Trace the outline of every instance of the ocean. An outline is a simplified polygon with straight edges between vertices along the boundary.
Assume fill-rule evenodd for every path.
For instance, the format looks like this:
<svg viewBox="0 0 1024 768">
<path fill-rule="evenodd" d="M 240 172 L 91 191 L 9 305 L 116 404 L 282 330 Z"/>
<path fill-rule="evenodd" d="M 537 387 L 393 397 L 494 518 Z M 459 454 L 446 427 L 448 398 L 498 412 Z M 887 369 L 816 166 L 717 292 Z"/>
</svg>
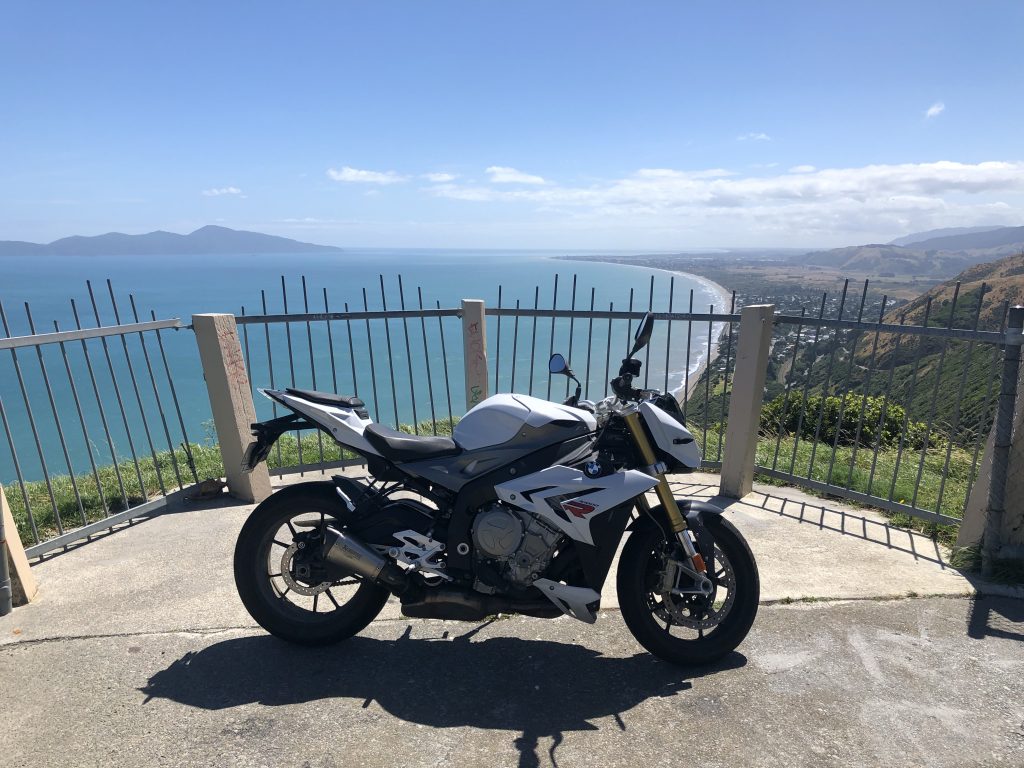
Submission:
<svg viewBox="0 0 1024 768">
<path fill-rule="evenodd" d="M 587 255 L 563 251 L 352 249 L 338 254 L 148 257 L 8 257 L 0 260 L 0 297 L 11 336 L 29 333 L 26 301 L 39 333 L 75 328 L 70 300 L 74 298 L 83 327 L 97 325 L 86 282 L 91 279 L 101 324 L 113 324 L 116 317 L 105 280 L 111 279 L 121 322 L 132 322 L 131 295 L 141 319 L 178 317 L 188 324 L 193 313 L 220 312 L 255 314 L 284 312 L 285 297 L 290 312 L 323 312 L 325 288 L 329 311 L 360 310 L 365 305 L 372 309 L 420 306 L 457 307 L 462 298 L 482 299 L 490 306 L 509 306 L 551 308 L 557 275 L 557 308 L 570 309 L 574 279 L 576 309 L 601 308 L 628 309 L 631 296 L 634 310 L 668 310 L 671 279 L 673 310 L 687 311 L 692 290 L 694 310 L 724 309 L 717 286 L 694 276 L 619 264 L 560 260 L 553 257 Z M 373 322 L 368 333 L 364 323 L 332 323 L 333 357 L 324 323 L 248 327 L 244 333 L 254 387 L 298 385 L 359 393 L 376 419 L 389 424 L 460 415 L 464 409 L 461 326 L 457 319 L 436 321 Z M 503 318 L 500 329 L 494 317 L 487 320 L 491 386 L 562 399 L 566 381 L 550 382 L 545 363 L 550 349 L 567 354 L 591 397 L 603 395 L 609 365 L 613 376 L 626 345 L 629 329 L 608 324 L 542 320 Z M 32 347 L 19 350 L 17 359 L 49 474 L 88 471 L 89 450 L 98 464 L 110 463 L 111 453 L 82 349 L 78 343 L 65 345 L 72 375 L 70 380 L 58 345 L 43 347 L 43 361 L 55 401 L 49 403 L 38 354 Z M 156 340 L 149 334 L 145 351 L 136 336 L 126 340 L 136 379 L 133 383 L 120 338 L 88 342 L 91 361 L 115 452 L 123 459 L 130 453 L 124 422 L 128 424 L 140 457 L 182 441 Z M 196 442 L 212 437 L 209 409 L 192 333 L 186 330 L 162 333 L 188 439 Z M 651 386 L 679 388 L 687 372 L 695 372 L 707 356 L 709 329 L 706 323 L 689 328 L 691 355 L 685 356 L 686 323 L 675 323 L 670 350 L 666 333 L 656 329 L 646 372 Z M 11 352 L 0 353 L 0 398 L 25 480 L 41 479 L 43 467 Z M 0 484 L 15 480 L 14 462 L 6 434 L 0 434 Z M 144 356 L 148 352 L 169 427 L 164 431 Z M 86 420 L 88 443 L 77 416 L 72 379 Z M 268 402 L 256 394 L 258 417 L 271 416 Z M 139 417 L 140 401 L 149 418 L 150 435 L 146 437 Z M 121 390 L 124 416 L 114 396 L 111 367 Z M 68 449 L 66 458 L 57 431 L 59 422 Z M 445 362 L 452 401 L 444 387 Z M 355 334 L 351 355 L 347 332 Z M 273 372 L 266 354 L 272 348 Z"/>
</svg>

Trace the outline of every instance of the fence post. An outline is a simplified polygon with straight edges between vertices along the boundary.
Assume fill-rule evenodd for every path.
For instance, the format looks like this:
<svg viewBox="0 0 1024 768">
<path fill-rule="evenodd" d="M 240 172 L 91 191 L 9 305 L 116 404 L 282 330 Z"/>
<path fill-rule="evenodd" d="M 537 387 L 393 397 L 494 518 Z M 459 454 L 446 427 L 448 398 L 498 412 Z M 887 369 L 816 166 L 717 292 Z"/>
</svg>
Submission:
<svg viewBox="0 0 1024 768">
<path fill-rule="evenodd" d="M 726 432 L 720 483 L 720 495 L 740 499 L 752 490 L 754 467 L 764 389 L 769 359 L 775 304 L 746 306 L 742 309 Z"/>
<path fill-rule="evenodd" d="M 1003 362 L 1002 381 L 996 416 L 986 520 L 982 545 L 982 575 L 989 578 L 992 574 L 994 561 L 998 555 L 1002 542 L 1003 521 L 1010 449 L 1012 444 L 1014 416 L 1020 363 L 1021 345 L 1024 341 L 1024 307 L 1016 306 L 1010 309 Z"/>
<path fill-rule="evenodd" d="M 248 502 L 260 502 L 272 493 L 268 471 L 265 463 L 258 466 L 250 473 L 242 472 L 241 465 L 244 452 L 252 438 L 250 425 L 257 420 L 234 316 L 229 314 L 193 314 L 192 321 L 199 351 L 227 481 L 229 494 Z"/>
<path fill-rule="evenodd" d="M 37 594 L 37 585 L 26 556 L 8 503 L 2 486 L 0 486 L 0 616 L 10 613 L 13 605 L 20 605 L 30 602 Z"/>
<path fill-rule="evenodd" d="M 486 343 L 486 322 L 484 301 L 475 299 L 463 299 L 461 303 L 464 355 L 466 403 L 467 411 L 488 397 L 488 369 Z"/>
</svg>

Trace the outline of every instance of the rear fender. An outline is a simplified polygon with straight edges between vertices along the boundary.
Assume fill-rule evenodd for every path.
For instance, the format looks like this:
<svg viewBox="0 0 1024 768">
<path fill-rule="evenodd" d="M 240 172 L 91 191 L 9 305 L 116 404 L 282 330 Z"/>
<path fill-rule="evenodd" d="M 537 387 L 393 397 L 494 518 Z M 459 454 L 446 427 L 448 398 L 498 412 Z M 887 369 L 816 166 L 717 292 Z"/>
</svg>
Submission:
<svg viewBox="0 0 1024 768">
<path fill-rule="evenodd" d="M 313 481 L 288 485 L 274 492 L 267 500 L 273 499 L 277 503 L 288 500 L 292 497 L 303 497 L 307 498 L 311 495 L 321 498 L 327 508 L 336 509 L 336 513 L 331 514 L 341 523 L 345 523 L 349 515 L 347 506 L 338 492 L 339 486 L 333 481 Z"/>
</svg>

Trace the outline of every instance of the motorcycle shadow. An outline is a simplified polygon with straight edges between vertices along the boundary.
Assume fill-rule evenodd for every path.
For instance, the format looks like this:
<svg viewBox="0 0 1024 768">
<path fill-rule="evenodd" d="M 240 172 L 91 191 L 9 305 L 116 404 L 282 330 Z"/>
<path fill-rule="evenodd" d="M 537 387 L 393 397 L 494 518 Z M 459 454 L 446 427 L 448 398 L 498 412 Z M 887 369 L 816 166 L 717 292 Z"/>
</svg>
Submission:
<svg viewBox="0 0 1024 768">
<path fill-rule="evenodd" d="M 158 697 L 201 709 L 216 710 L 250 704 L 280 706 L 343 698 L 359 700 L 364 710 L 374 702 L 395 718 L 434 728 L 465 727 L 512 731 L 522 734 L 515 742 L 520 752 L 520 766 L 537 765 L 538 738 L 552 737 L 551 758 L 566 732 L 599 730 L 592 721 L 611 716 L 620 730 L 628 730 L 621 715 L 649 698 L 674 696 L 691 688 L 693 679 L 746 665 L 746 658 L 736 651 L 715 665 L 687 670 L 661 662 L 644 652 L 627 658 L 605 656 L 582 645 L 502 636 L 471 640 L 482 626 L 457 637 L 412 638 L 410 625 L 396 641 L 357 636 L 334 647 L 309 649 L 293 646 L 266 635 L 229 639 L 187 654 L 152 676 L 142 690 L 147 700 Z"/>
</svg>

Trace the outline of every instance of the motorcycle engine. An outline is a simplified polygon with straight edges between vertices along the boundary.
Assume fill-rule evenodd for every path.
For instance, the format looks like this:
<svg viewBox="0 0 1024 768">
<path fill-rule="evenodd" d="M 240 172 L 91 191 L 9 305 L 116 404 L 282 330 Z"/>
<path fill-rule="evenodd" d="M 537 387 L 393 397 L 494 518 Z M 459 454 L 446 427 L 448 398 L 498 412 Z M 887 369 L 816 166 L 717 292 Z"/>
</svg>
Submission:
<svg viewBox="0 0 1024 768">
<path fill-rule="evenodd" d="M 526 588 L 542 576 L 563 536 L 560 532 L 532 515 L 497 501 L 482 508 L 474 520 L 472 531 L 477 578 L 475 589 L 490 593 L 505 585 L 500 582 Z"/>
</svg>

